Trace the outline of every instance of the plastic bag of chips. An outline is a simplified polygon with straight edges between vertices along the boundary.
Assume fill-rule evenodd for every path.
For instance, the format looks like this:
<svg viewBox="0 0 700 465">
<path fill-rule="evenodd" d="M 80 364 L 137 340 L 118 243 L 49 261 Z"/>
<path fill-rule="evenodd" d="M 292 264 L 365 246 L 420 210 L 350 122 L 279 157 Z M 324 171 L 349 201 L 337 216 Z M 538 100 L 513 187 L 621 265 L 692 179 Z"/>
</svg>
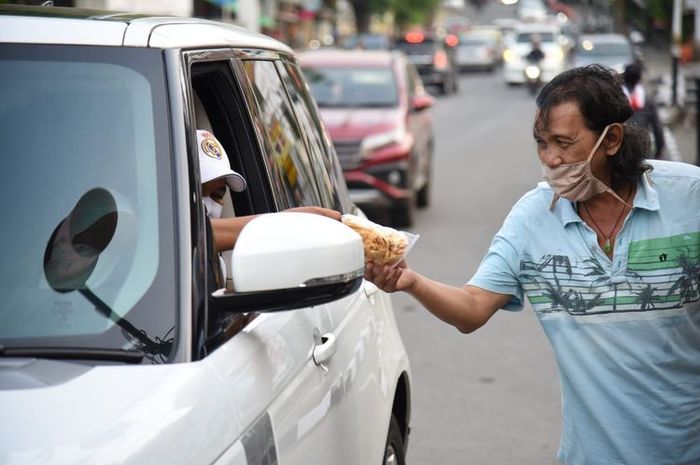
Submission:
<svg viewBox="0 0 700 465">
<path fill-rule="evenodd" d="M 419 235 L 397 230 L 393 228 L 380 225 L 364 218 L 359 217 L 355 215 L 346 214 L 341 216 L 341 221 L 346 225 L 354 230 L 362 237 L 366 262 L 370 261 L 376 264 L 383 265 L 394 265 L 400 262 L 409 252 L 419 237 Z"/>
</svg>

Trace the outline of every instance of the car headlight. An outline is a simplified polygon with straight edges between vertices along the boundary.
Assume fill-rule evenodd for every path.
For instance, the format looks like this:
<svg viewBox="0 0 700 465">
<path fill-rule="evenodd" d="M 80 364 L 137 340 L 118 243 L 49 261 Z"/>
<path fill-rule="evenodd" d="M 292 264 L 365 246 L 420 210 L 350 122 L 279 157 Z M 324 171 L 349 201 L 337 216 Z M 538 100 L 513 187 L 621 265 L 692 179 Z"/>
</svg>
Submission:
<svg viewBox="0 0 700 465">
<path fill-rule="evenodd" d="M 393 130 L 386 132 L 374 134 L 363 139 L 361 146 L 361 154 L 366 155 L 373 151 L 388 145 L 401 143 L 405 137 L 405 130 L 401 127 L 400 127 Z"/>
<path fill-rule="evenodd" d="M 552 52 L 552 58 L 557 61 L 563 61 L 564 59 L 564 53 L 562 49 L 558 48 Z"/>
<path fill-rule="evenodd" d="M 539 67 L 534 65 L 530 65 L 525 68 L 525 73 L 527 77 L 528 78 L 534 80 L 539 78 L 541 73 L 541 71 Z"/>
<path fill-rule="evenodd" d="M 517 57 L 514 51 L 510 49 L 506 49 L 503 53 L 503 57 L 504 61 L 508 62 L 512 62 L 516 60 Z"/>
</svg>

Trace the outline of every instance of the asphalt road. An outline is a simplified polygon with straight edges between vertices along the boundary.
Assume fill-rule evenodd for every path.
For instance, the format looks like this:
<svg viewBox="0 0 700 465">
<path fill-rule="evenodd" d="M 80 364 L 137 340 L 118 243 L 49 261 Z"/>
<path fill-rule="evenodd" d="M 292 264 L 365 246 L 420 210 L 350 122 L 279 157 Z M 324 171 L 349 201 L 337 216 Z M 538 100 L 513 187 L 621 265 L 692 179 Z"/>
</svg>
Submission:
<svg viewBox="0 0 700 465">
<path fill-rule="evenodd" d="M 412 465 L 447 463 L 488 465 L 549 465 L 558 463 L 555 458 L 560 432 L 560 393 L 555 363 L 545 335 L 530 308 L 517 312 L 499 311 L 484 328 L 466 336 L 434 317 L 407 295 L 398 293 L 393 296 L 398 323 L 414 369 L 412 428 L 407 461 Z M 438 98 L 433 109 L 436 141 L 432 205 L 419 213 L 412 231 L 421 235 L 409 256 L 409 265 L 429 277 L 460 286 L 471 276 L 514 202 L 541 179 L 532 135 L 532 121 L 535 108 L 534 101 L 525 88 L 507 87 L 497 72 L 462 75 L 459 94 Z"/>
</svg>

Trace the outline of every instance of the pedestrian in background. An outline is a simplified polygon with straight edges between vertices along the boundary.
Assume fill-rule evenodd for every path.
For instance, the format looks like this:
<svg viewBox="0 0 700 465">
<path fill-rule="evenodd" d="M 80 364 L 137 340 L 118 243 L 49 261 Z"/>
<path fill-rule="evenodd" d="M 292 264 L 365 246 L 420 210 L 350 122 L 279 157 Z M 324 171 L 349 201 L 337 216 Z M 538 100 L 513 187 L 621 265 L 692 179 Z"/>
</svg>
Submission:
<svg viewBox="0 0 700 465">
<path fill-rule="evenodd" d="M 647 97 L 645 89 L 642 83 L 642 66 L 638 63 L 634 63 L 626 66 L 623 75 L 623 82 L 622 87 L 623 91 L 627 97 L 634 113 L 628 122 L 631 124 L 636 124 L 648 131 L 651 137 L 652 146 L 650 155 L 657 159 L 661 157 L 665 144 L 664 134 L 656 106 L 652 99 Z"/>
<path fill-rule="evenodd" d="M 394 268 L 367 263 L 366 277 L 387 292 L 403 290 L 414 297 L 436 316 L 467 334 L 484 325 L 499 309 L 521 310 L 527 297 L 552 345 L 560 373 L 563 425 L 558 459 L 567 465 L 696 465 L 700 463 L 700 236 L 700 168 L 688 164 L 646 159 L 648 140 L 641 129 L 627 122 L 633 113 L 628 100 L 610 70 L 594 65 L 564 72 L 545 85 L 538 96 L 533 132 L 545 181 L 516 202 L 471 280 L 460 288 L 434 281 L 409 268 L 405 261 Z"/>
</svg>

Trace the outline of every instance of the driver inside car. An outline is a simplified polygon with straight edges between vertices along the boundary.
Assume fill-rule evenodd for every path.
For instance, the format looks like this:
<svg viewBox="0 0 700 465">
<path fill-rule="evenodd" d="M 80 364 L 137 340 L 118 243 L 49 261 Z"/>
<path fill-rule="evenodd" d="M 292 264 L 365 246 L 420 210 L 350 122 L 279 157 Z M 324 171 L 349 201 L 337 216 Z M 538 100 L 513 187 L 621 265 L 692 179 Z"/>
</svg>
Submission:
<svg viewBox="0 0 700 465">
<path fill-rule="evenodd" d="M 258 215 L 248 215 L 235 217 L 221 218 L 227 188 L 234 192 L 243 192 L 248 185 L 242 175 L 231 169 L 229 159 L 223 147 L 213 134 L 200 128 L 197 132 L 198 155 L 200 167 L 202 201 L 206 211 L 210 226 L 213 245 L 212 252 L 218 254 L 218 260 L 211 260 L 211 266 L 215 279 L 216 289 L 226 288 L 227 276 L 225 262 L 220 253 L 232 249 L 244 226 Z M 340 221 L 341 213 L 331 209 L 313 206 L 305 206 L 284 210 L 288 211 L 319 214 L 335 220 Z"/>
</svg>

